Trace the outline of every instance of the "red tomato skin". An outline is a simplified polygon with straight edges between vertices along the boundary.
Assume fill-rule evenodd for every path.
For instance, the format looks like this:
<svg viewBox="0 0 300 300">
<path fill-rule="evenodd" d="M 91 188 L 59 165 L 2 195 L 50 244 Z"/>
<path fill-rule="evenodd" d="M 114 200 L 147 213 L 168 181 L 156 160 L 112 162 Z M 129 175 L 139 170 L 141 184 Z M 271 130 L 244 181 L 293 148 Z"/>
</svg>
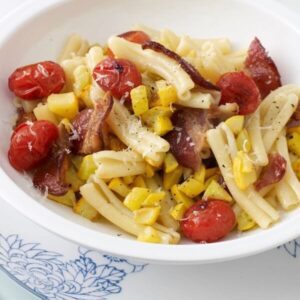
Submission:
<svg viewBox="0 0 300 300">
<path fill-rule="evenodd" d="M 221 88 L 221 97 L 220 104 L 231 103 L 237 103 L 239 106 L 239 114 L 246 115 L 252 113 L 256 110 L 259 105 L 261 101 L 260 92 L 253 79 L 245 74 L 244 72 L 230 72 L 222 75 L 216 85 Z"/>
<path fill-rule="evenodd" d="M 10 76 L 8 80 L 8 86 L 11 91 L 18 97 L 24 100 L 35 100 L 43 98 L 48 96 L 53 93 L 59 93 L 63 88 L 65 84 L 65 75 L 64 71 L 60 65 L 54 62 L 50 61 L 41 62 L 21 67 L 15 70 Z"/>
<path fill-rule="evenodd" d="M 145 32 L 141 31 L 129 31 L 124 33 L 123 33 L 119 35 L 118 36 L 123 38 L 131 42 L 139 44 L 142 44 L 146 42 L 151 40 L 151 38 Z"/>
<path fill-rule="evenodd" d="M 180 223 L 181 229 L 184 235 L 189 239 L 195 242 L 206 242 L 208 243 L 217 241 L 221 239 L 227 235 L 234 227 L 236 222 L 234 213 L 231 207 L 227 202 L 221 200 L 211 199 L 207 201 L 200 200 L 190 207 L 186 212 L 183 219 Z"/>
<path fill-rule="evenodd" d="M 141 75 L 133 63 L 125 59 L 121 59 L 107 58 L 101 62 L 94 68 L 93 73 L 93 78 L 102 89 L 107 92 L 111 92 L 112 96 L 120 100 L 123 96 L 127 99 L 130 99 L 130 90 L 142 84 L 142 80 Z"/>
<path fill-rule="evenodd" d="M 47 157 L 54 142 L 55 142 L 59 135 L 57 126 L 47 121 L 37 121 L 33 122 L 28 122 L 20 124 L 15 130 L 11 138 L 11 142 L 10 147 L 8 153 L 8 158 L 12 166 L 16 169 L 20 171 L 26 171 L 31 169 L 35 167 L 43 160 Z"/>
<path fill-rule="evenodd" d="M 141 44 L 141 45 L 148 41 L 152 40 L 151 39 L 145 32 L 141 31 L 127 31 L 129 32 L 125 32 L 117 36 L 120 37 L 121 37 L 127 40 L 128 41 L 139 44 Z M 108 48 L 107 53 L 108 56 L 113 58 L 114 56 L 114 54 L 110 48 Z"/>
</svg>

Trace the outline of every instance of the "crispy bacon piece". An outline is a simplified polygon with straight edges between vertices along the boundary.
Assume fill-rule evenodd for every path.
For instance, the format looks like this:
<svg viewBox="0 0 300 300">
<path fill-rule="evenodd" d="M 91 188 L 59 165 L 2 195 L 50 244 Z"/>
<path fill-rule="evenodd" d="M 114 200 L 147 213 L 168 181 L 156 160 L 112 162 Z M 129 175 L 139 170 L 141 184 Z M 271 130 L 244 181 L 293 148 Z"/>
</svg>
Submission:
<svg viewBox="0 0 300 300">
<path fill-rule="evenodd" d="M 180 57 L 179 55 L 172 51 L 166 48 L 161 44 L 153 41 L 149 41 L 142 44 L 142 48 L 145 49 L 150 49 L 156 52 L 162 53 L 172 59 L 179 63 L 180 65 L 184 70 L 198 86 L 211 90 L 219 90 L 219 87 L 218 87 L 210 82 L 203 78 L 199 72 L 189 63 Z"/>
<path fill-rule="evenodd" d="M 273 90 L 281 86 L 281 81 L 279 72 L 273 60 L 268 54 L 258 38 L 256 37 L 251 43 L 248 50 L 248 55 L 245 62 L 246 71 L 253 79 L 258 87 L 261 94 L 262 100 Z"/>
<path fill-rule="evenodd" d="M 280 154 L 276 153 L 274 154 L 270 154 L 269 157 L 269 162 L 268 166 L 266 166 L 261 175 L 259 179 L 255 182 L 255 187 L 258 191 L 267 186 L 279 182 L 283 177 L 285 175 L 287 163 L 285 159 Z"/>
<path fill-rule="evenodd" d="M 69 187 L 65 180 L 66 174 L 68 167 L 69 162 L 68 155 L 70 152 L 70 144 L 68 134 L 64 126 L 60 124 L 59 129 L 59 137 L 55 145 L 53 146 L 51 154 L 47 162 L 38 167 L 33 177 L 33 185 L 43 192 L 47 192 L 46 191 L 50 194 L 59 196 L 67 193 Z"/>
<path fill-rule="evenodd" d="M 172 118 L 172 122 L 175 128 L 163 137 L 170 143 L 171 151 L 178 161 L 182 166 L 196 170 L 200 167 L 201 162 L 201 158 L 200 154 L 205 142 L 205 132 L 209 129 L 210 125 L 209 121 L 208 121 L 206 112 L 204 110 L 190 109 L 179 109 L 173 114 Z"/>
<path fill-rule="evenodd" d="M 239 114 L 245 115 L 253 113 L 259 105 L 261 99 L 259 90 L 253 79 L 245 74 L 244 72 L 231 72 L 223 74 L 217 83 L 221 90 L 221 97 L 220 104 L 231 103 L 237 103 L 239 107 Z"/>
<path fill-rule="evenodd" d="M 90 154 L 99 151 L 103 148 L 103 138 L 105 125 L 104 121 L 105 121 L 111 110 L 113 105 L 113 98 L 109 95 L 102 100 L 97 102 L 94 109 L 86 109 L 80 112 L 75 118 L 73 122 L 73 132 L 70 138 L 72 142 L 72 148 L 75 153 L 82 154 Z"/>
<path fill-rule="evenodd" d="M 36 118 L 33 112 L 26 113 L 23 108 L 18 108 L 17 111 L 17 118 L 15 127 L 16 127 L 22 123 L 26 122 L 27 121 L 33 122 L 36 121 Z"/>
</svg>

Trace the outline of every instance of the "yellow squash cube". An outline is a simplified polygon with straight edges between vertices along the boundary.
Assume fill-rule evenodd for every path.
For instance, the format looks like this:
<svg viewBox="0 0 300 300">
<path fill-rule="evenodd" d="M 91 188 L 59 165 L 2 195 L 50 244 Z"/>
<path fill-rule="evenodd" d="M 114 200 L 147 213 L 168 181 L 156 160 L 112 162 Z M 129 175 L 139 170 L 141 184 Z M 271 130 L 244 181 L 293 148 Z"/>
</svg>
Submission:
<svg viewBox="0 0 300 300">
<path fill-rule="evenodd" d="M 295 132 L 300 134 L 300 126 L 295 126 L 297 127 L 293 127 L 287 128 L 287 133 L 294 133 Z"/>
<path fill-rule="evenodd" d="M 255 227 L 256 225 L 256 224 L 253 220 L 246 212 L 242 210 L 238 215 L 237 218 L 237 224 L 238 230 L 242 231 L 246 231 L 251 229 Z"/>
<path fill-rule="evenodd" d="M 164 169 L 165 173 L 169 173 L 175 170 L 178 166 L 179 165 L 177 161 L 173 155 L 172 153 L 167 153 L 164 161 Z"/>
<path fill-rule="evenodd" d="M 199 170 L 196 171 L 193 176 L 194 178 L 195 179 L 201 183 L 204 184 L 204 183 L 206 176 L 206 169 L 204 165 L 202 165 Z"/>
<path fill-rule="evenodd" d="M 238 115 L 228 118 L 225 122 L 225 123 L 230 129 L 233 133 L 234 135 L 238 135 L 242 130 L 244 125 L 244 121 L 245 117 L 242 115 Z"/>
<path fill-rule="evenodd" d="M 80 179 L 74 166 L 71 163 L 71 165 L 66 172 L 66 179 L 65 177 L 66 183 L 67 183 L 71 185 L 74 192 L 80 191 L 79 190 L 80 186 L 84 184 L 84 181 Z"/>
<path fill-rule="evenodd" d="M 173 129 L 173 126 L 171 121 L 169 117 L 158 116 L 152 127 L 154 132 L 158 135 L 161 136 L 165 135 L 165 134 Z"/>
<path fill-rule="evenodd" d="M 33 109 L 33 112 L 37 120 L 45 120 L 53 123 L 56 125 L 58 124 L 58 120 L 54 113 L 53 112 L 49 110 L 49 107 L 47 103 L 44 104 L 40 103 Z"/>
<path fill-rule="evenodd" d="M 164 80 L 160 80 L 156 82 L 158 100 L 161 105 L 166 107 L 175 102 L 176 102 L 177 98 L 177 94 L 176 90 L 174 86 L 170 85 Z"/>
<path fill-rule="evenodd" d="M 183 172 L 183 168 L 180 166 L 178 166 L 175 170 L 169 173 L 165 173 L 163 176 L 163 186 L 165 190 L 169 190 L 172 186 L 178 183 L 179 183 L 180 180 L 182 176 Z"/>
<path fill-rule="evenodd" d="M 252 147 L 249 135 L 247 130 L 245 129 L 243 129 L 238 135 L 236 139 L 236 141 L 237 147 L 239 151 L 243 151 L 247 153 L 251 151 Z"/>
<path fill-rule="evenodd" d="M 231 196 L 217 181 L 213 180 L 212 179 L 210 183 L 208 186 L 205 191 L 204 196 L 203 194 L 203 199 L 211 199 L 209 198 L 215 199 L 222 200 L 230 202 L 232 201 L 232 197 Z"/>
<path fill-rule="evenodd" d="M 157 106 L 150 109 L 142 115 L 142 119 L 149 127 L 153 127 L 155 122 L 156 122 L 157 117 L 161 116 L 162 117 L 166 117 L 170 118 L 172 114 L 172 112 L 169 107 Z"/>
<path fill-rule="evenodd" d="M 170 215 L 176 220 L 178 221 L 182 219 L 184 215 L 184 214 L 187 209 L 186 205 L 183 203 L 179 203 L 173 207 L 170 211 Z"/>
<path fill-rule="evenodd" d="M 49 194 L 48 193 L 47 198 L 56 202 L 67 206 L 72 207 L 75 205 L 76 201 L 76 197 L 74 191 L 71 189 L 69 189 L 67 193 L 65 195 L 57 196 Z"/>
<path fill-rule="evenodd" d="M 300 181 L 300 158 L 292 162 L 292 168 Z"/>
<path fill-rule="evenodd" d="M 293 153 L 299 157 L 300 157 L 300 133 L 294 132 L 290 134 L 289 134 L 287 138 L 288 147 L 289 151 Z"/>
<path fill-rule="evenodd" d="M 123 177 L 123 180 L 126 185 L 129 185 L 133 183 L 135 178 L 135 176 L 127 176 Z"/>
<path fill-rule="evenodd" d="M 149 226 L 147 226 L 143 232 L 138 235 L 137 240 L 142 242 L 155 243 L 161 243 L 161 239 L 157 231 L 153 227 Z"/>
<path fill-rule="evenodd" d="M 149 164 L 147 162 L 146 167 L 146 177 L 149 178 L 153 177 L 155 173 L 155 168 Z"/>
<path fill-rule="evenodd" d="M 50 111 L 59 116 L 65 118 L 69 119 L 73 119 L 77 114 L 79 110 L 79 105 L 78 100 L 74 93 L 72 92 L 68 92 L 70 93 L 56 94 L 51 94 L 47 99 L 48 106 Z"/>
<path fill-rule="evenodd" d="M 136 210 L 140 208 L 143 202 L 148 196 L 151 193 L 149 189 L 145 188 L 136 187 L 132 189 L 132 190 L 126 197 L 123 203 L 124 203 L 124 205 L 132 211 Z"/>
<path fill-rule="evenodd" d="M 220 173 L 220 171 L 218 167 L 213 167 L 215 168 L 210 168 L 205 170 L 205 179 L 211 178 L 210 177 Z"/>
<path fill-rule="evenodd" d="M 139 175 L 135 177 L 132 185 L 135 187 L 138 187 L 147 188 L 146 182 L 144 178 L 142 177 L 144 176 Z"/>
<path fill-rule="evenodd" d="M 247 188 L 257 180 L 257 175 L 255 170 L 253 166 L 252 169 L 249 164 L 249 160 L 244 152 L 240 151 L 239 151 L 236 157 L 234 158 L 233 163 L 233 173 L 235 181 L 237 185 L 241 190 L 245 190 Z"/>
<path fill-rule="evenodd" d="M 123 197 L 125 197 L 130 193 L 130 189 L 128 187 L 122 180 L 123 179 L 117 178 L 113 178 L 110 182 L 108 186 L 111 190 Z"/>
<path fill-rule="evenodd" d="M 75 205 L 73 209 L 74 212 L 90 220 L 95 220 L 99 215 L 98 211 L 94 208 L 83 198 L 80 198 Z"/>
<path fill-rule="evenodd" d="M 147 90 L 146 86 L 142 85 L 132 89 L 130 92 L 131 99 L 133 111 L 136 116 L 139 116 L 145 113 L 149 108 L 148 98 L 147 94 Z"/>
<path fill-rule="evenodd" d="M 198 195 L 202 192 L 204 191 L 204 181 L 203 179 L 203 182 L 201 182 L 193 178 L 193 176 L 191 176 L 185 181 L 179 185 L 179 190 L 189 197 L 192 198 L 196 197 Z M 204 179 L 204 176 L 203 178 Z"/>
<path fill-rule="evenodd" d="M 134 219 L 138 224 L 149 225 L 153 225 L 156 221 L 160 213 L 160 207 L 147 207 L 145 208 L 141 208 L 137 210 L 134 211 Z"/>
<path fill-rule="evenodd" d="M 142 206 L 157 206 L 159 205 L 161 201 L 166 195 L 166 193 L 162 191 L 163 192 L 154 192 L 150 193 L 144 201 L 143 200 Z"/>
<path fill-rule="evenodd" d="M 87 180 L 88 180 L 91 175 L 96 171 L 97 167 L 94 161 L 93 156 L 91 153 L 90 155 L 86 155 L 83 159 L 79 168 L 78 174 L 79 178 L 86 181 Z"/>
<path fill-rule="evenodd" d="M 177 185 L 173 185 L 171 189 L 171 193 L 173 198 L 176 202 L 177 203 L 183 203 L 187 209 L 188 208 L 194 203 L 192 199 L 187 196 L 182 192 L 179 190 L 179 186 Z"/>
</svg>

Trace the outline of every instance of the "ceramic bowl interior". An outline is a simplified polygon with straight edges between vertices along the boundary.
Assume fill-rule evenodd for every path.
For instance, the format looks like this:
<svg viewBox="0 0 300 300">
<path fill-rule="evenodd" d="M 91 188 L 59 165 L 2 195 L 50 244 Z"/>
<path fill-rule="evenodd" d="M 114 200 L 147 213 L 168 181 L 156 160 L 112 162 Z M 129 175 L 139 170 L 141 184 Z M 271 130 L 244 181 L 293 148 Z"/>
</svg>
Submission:
<svg viewBox="0 0 300 300">
<path fill-rule="evenodd" d="M 12 101 L 12 95 L 7 88 L 7 77 L 18 66 L 44 60 L 55 60 L 67 36 L 73 33 L 78 33 L 93 43 L 104 43 L 110 35 L 126 31 L 136 24 L 142 24 L 159 29 L 170 28 L 176 32 L 202 38 L 209 37 L 228 37 L 236 48 L 247 48 L 251 40 L 256 36 L 260 38 L 278 65 L 284 83 L 300 83 L 300 64 L 296 63 L 299 59 L 300 37 L 296 27 L 291 22 L 290 15 L 273 1 L 266 1 L 266 6 L 252 4 L 250 1 L 219 0 L 191 0 L 187 1 L 155 0 L 134 1 L 130 0 L 91 0 L 87 1 L 73 0 L 66 1 L 33 1 L 10 16 L 10 21 L 6 20 L 7 26 L 6 38 L 0 39 L 0 62 L 1 68 L 0 95 L 1 107 L 0 111 L 1 129 L 0 158 L 0 192 L 1 196 L 35 222 L 54 232 L 83 245 L 125 256 L 163 263 L 188 263 L 217 261 L 234 258 L 259 252 L 277 245 L 300 234 L 300 209 L 282 216 L 282 221 L 266 231 L 257 230 L 241 235 L 234 234 L 224 241 L 206 245 L 190 244 L 183 240 L 182 245 L 171 246 L 161 245 L 150 245 L 136 242 L 133 238 L 101 219 L 98 223 L 90 222 L 74 214 L 71 210 L 47 200 L 33 190 L 30 179 L 15 171 L 7 162 L 7 153 L 11 131 L 12 121 L 15 111 Z M 120 232 L 123 236 L 117 236 Z"/>
</svg>

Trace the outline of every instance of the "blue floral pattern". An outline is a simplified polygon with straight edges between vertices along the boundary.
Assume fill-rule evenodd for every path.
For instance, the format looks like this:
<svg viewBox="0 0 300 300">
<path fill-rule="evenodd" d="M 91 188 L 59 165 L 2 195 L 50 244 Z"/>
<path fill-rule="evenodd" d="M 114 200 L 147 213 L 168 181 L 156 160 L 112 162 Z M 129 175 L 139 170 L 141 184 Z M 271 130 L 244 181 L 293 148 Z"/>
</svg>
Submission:
<svg viewBox="0 0 300 300">
<path fill-rule="evenodd" d="M 297 258 L 298 255 L 299 257 L 300 247 L 300 238 L 289 242 L 283 245 L 278 247 L 278 249 L 283 249 L 290 255 L 295 258 Z"/>
<path fill-rule="evenodd" d="M 96 251 L 89 250 L 79 247 L 78 252 L 78 258 L 65 262 L 63 260 L 63 255 L 58 253 L 47 251 L 41 248 L 40 244 L 36 243 L 28 243 L 21 239 L 19 235 L 11 235 L 6 237 L 0 234 L 0 268 L 7 273 L 21 285 L 42 299 L 73 300 L 104 300 L 107 296 L 120 293 L 122 289 L 120 284 L 128 274 L 140 272 L 144 269 L 145 265 L 139 265 L 133 264 L 124 259 L 102 254 Z"/>
</svg>

